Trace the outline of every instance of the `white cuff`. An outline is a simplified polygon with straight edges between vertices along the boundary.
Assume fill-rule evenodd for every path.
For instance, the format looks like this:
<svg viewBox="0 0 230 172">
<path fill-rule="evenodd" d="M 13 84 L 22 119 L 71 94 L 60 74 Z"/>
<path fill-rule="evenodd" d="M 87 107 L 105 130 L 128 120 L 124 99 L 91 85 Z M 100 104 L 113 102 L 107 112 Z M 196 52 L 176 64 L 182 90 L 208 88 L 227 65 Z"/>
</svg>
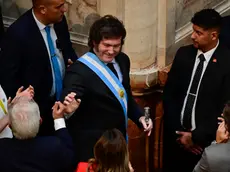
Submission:
<svg viewBox="0 0 230 172">
<path fill-rule="evenodd" d="M 54 120 L 54 125 L 55 131 L 61 129 L 62 128 L 66 128 L 66 126 L 64 118 L 59 118 Z"/>
</svg>

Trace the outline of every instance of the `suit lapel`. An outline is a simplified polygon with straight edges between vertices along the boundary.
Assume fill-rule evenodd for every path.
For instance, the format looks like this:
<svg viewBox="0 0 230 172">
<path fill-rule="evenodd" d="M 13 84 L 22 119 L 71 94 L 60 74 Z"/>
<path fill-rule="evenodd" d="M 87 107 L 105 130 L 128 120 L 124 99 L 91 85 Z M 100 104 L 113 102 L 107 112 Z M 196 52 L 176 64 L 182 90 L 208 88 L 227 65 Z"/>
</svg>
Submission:
<svg viewBox="0 0 230 172">
<path fill-rule="evenodd" d="M 197 53 L 197 49 L 192 46 L 191 47 L 190 51 L 186 52 L 187 58 L 185 57 L 181 57 L 184 59 L 180 62 L 182 62 L 181 66 L 183 66 L 183 71 L 185 71 L 181 74 L 185 77 L 183 77 L 185 82 L 184 81 L 184 86 L 182 86 L 182 88 L 186 88 L 185 92 L 187 92 L 193 71 L 194 66 L 196 58 Z"/>
<path fill-rule="evenodd" d="M 38 52 L 42 54 L 43 54 L 44 58 L 48 59 L 48 61 L 50 64 L 49 60 L 49 56 L 47 48 L 45 42 L 37 24 L 32 14 L 32 9 L 30 12 L 30 15 L 29 15 L 31 23 L 30 28 L 31 33 L 36 41 L 36 45 L 40 47 L 38 48 L 43 51 L 42 52 Z"/>
<path fill-rule="evenodd" d="M 32 8 L 29 12 L 29 15 L 28 15 L 30 23 L 29 28 L 30 26 L 30 33 L 33 38 L 33 40 L 36 40 L 36 46 L 34 45 L 36 48 L 37 53 L 41 55 L 39 56 L 42 57 L 41 62 L 42 64 L 47 66 L 49 73 L 51 81 L 52 81 L 53 77 L 52 78 L 52 73 L 51 64 L 49 58 L 50 58 L 48 53 L 49 53 L 46 46 L 45 42 L 37 24 L 34 18 L 32 12 Z"/>
<path fill-rule="evenodd" d="M 199 89 L 199 93 L 202 93 L 204 88 L 206 88 L 210 87 L 213 83 L 213 82 L 218 75 L 219 62 L 218 57 L 220 58 L 222 53 L 221 54 L 221 50 L 220 45 L 219 45 L 213 54 L 203 75 L 200 85 Z M 199 96 L 198 94 L 198 98 L 199 100 Z"/>
</svg>

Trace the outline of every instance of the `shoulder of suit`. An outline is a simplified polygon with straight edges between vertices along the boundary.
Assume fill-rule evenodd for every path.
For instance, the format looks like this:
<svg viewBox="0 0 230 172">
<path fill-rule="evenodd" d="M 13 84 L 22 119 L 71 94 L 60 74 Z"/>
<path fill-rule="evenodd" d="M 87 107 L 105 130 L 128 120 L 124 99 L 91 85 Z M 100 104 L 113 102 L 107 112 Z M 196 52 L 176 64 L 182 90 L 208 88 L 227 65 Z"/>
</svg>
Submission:
<svg viewBox="0 0 230 172">
<path fill-rule="evenodd" d="M 213 156 L 215 156 L 217 152 L 220 154 L 224 153 L 225 152 L 230 148 L 230 144 L 228 143 L 220 143 L 216 144 L 212 144 L 206 148 L 205 149 L 206 154 Z"/>
<path fill-rule="evenodd" d="M 65 70 L 67 71 L 65 72 L 70 73 L 68 72 L 73 73 L 75 73 L 80 75 L 84 75 L 84 76 L 90 71 L 92 70 L 87 66 L 81 62 L 77 60 Z"/>
<path fill-rule="evenodd" d="M 191 44 L 189 45 L 183 46 L 178 49 L 179 52 L 179 50 L 182 51 L 189 51 L 198 50 Z"/>
<path fill-rule="evenodd" d="M 31 9 L 27 11 L 22 15 L 14 22 L 10 25 L 6 32 L 7 33 L 12 34 L 19 35 L 23 33 L 28 33 L 27 31 L 31 25 L 30 24 L 29 22 L 28 24 L 29 19 L 33 18 L 32 17 L 32 11 Z"/>
<path fill-rule="evenodd" d="M 122 61 L 130 63 L 130 59 L 128 55 L 126 53 L 122 52 L 120 52 L 116 57 L 116 59 L 120 59 Z"/>
<path fill-rule="evenodd" d="M 52 147 L 59 147 L 61 143 L 61 142 L 58 136 L 39 136 L 35 138 L 41 147 L 45 147 L 47 146 L 46 143 L 50 143 L 48 144 L 52 145 Z"/>
</svg>

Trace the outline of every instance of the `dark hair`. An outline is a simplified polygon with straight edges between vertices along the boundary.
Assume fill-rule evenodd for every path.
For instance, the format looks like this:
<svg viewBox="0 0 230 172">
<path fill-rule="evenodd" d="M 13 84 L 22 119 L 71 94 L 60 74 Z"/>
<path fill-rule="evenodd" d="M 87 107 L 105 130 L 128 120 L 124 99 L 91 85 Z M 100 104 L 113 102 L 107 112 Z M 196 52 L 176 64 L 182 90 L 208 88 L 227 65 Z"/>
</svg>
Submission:
<svg viewBox="0 0 230 172">
<path fill-rule="evenodd" d="M 95 159 L 91 159 L 89 160 L 89 164 L 88 171 L 90 171 L 90 168 L 93 168 L 93 171 L 98 172 L 130 172 L 129 165 L 128 167 L 129 162 L 129 158 L 127 144 L 122 134 L 119 130 L 115 129 L 111 129 L 113 130 L 108 130 L 104 132 L 104 133 L 94 146 L 94 153 Z M 94 169 L 95 165 L 96 163 L 96 169 L 95 167 Z"/>
<path fill-rule="evenodd" d="M 218 12 L 213 9 L 204 9 L 196 13 L 195 14 L 191 20 L 191 21 L 193 24 L 198 26 L 206 30 L 211 29 L 217 29 L 219 31 L 221 24 L 221 22 L 222 18 Z"/>
<path fill-rule="evenodd" d="M 225 105 L 223 112 L 223 116 L 225 123 L 225 124 L 227 127 L 228 132 L 230 133 L 230 101 L 228 101 Z"/>
<path fill-rule="evenodd" d="M 92 25 L 90 29 L 88 42 L 88 46 L 93 49 L 94 45 L 93 43 L 99 44 L 102 39 L 117 38 L 121 37 L 121 43 L 123 46 L 124 40 L 124 39 L 126 36 L 126 31 L 122 22 L 115 17 L 111 15 L 105 15 L 105 16 L 95 21 Z"/>
</svg>

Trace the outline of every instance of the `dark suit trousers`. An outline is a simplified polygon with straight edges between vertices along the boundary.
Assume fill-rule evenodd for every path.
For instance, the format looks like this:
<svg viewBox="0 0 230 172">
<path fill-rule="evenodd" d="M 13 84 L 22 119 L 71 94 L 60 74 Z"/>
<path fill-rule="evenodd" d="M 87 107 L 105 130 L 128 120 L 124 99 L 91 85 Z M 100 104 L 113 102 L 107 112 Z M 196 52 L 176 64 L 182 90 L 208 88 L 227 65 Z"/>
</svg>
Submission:
<svg viewBox="0 0 230 172">
<path fill-rule="evenodd" d="M 195 166 L 200 159 L 201 157 L 201 155 L 196 155 L 191 153 L 187 151 L 176 142 L 176 138 L 177 138 L 176 134 L 165 132 L 164 133 L 163 152 L 163 172 L 192 172 Z"/>
</svg>

